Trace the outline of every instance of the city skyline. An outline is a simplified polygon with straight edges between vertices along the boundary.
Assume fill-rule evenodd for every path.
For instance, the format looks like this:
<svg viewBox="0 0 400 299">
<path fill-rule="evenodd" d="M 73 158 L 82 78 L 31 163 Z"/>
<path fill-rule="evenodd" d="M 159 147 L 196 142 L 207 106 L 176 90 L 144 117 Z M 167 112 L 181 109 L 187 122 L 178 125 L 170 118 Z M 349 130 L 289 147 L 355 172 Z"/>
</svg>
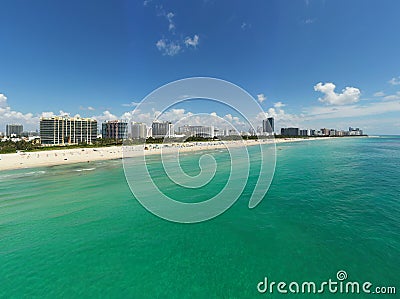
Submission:
<svg viewBox="0 0 400 299">
<path fill-rule="evenodd" d="M 100 138 L 120 140 L 125 139 L 145 139 L 149 137 L 158 138 L 162 138 L 166 137 L 171 138 L 189 136 L 214 138 L 220 136 L 230 136 L 234 135 L 249 136 L 307 136 L 311 137 L 316 136 L 334 136 L 338 137 L 349 136 L 367 136 L 362 129 L 350 127 L 346 130 L 334 128 L 323 128 L 319 129 L 313 128 L 285 127 L 281 126 L 280 133 L 275 130 L 275 121 L 273 117 L 262 120 L 261 126 L 253 127 L 248 127 L 248 130 L 238 130 L 235 128 L 222 127 L 216 126 L 212 123 L 205 125 L 194 125 L 187 121 L 184 125 L 177 123 L 174 124 L 169 121 L 165 121 L 155 120 L 151 123 L 138 122 L 133 120 L 119 120 L 103 121 L 100 126 L 95 119 L 90 118 L 72 117 L 64 115 L 62 116 L 40 117 L 40 138 L 42 139 L 42 144 L 48 144 L 48 140 L 55 144 L 68 144 L 72 141 L 65 142 L 64 140 L 75 140 L 87 138 L 82 136 L 88 134 L 92 134 L 85 130 L 82 126 L 76 127 L 76 122 L 81 123 L 92 123 L 96 125 L 85 125 L 91 131 L 93 126 L 93 138 L 90 138 L 90 142 L 95 141 Z M 37 138 L 39 134 L 28 134 L 35 132 L 23 131 L 23 125 L 11 124 L 7 124 L 5 137 L 0 133 L 0 137 L 16 141 L 21 137 L 34 137 L 27 140 L 32 140 Z M 101 137 L 96 138 L 95 133 Z M 78 144 L 79 142 L 73 142 L 71 144 Z"/>
<path fill-rule="evenodd" d="M 93 117 L 100 122 L 125 118 L 146 95 L 166 83 L 187 77 L 204 76 L 222 78 L 240 86 L 250 93 L 267 114 L 253 117 L 258 120 L 274 116 L 278 127 L 333 128 L 361 127 L 370 134 L 400 134 L 400 62 L 396 59 L 400 46 L 400 41 L 395 38 L 400 21 L 395 13 L 400 9 L 399 2 L 365 3 L 361 1 L 257 1 L 253 3 L 214 1 L 196 1 L 189 7 L 178 1 L 163 3 L 153 0 L 132 2 L 120 1 L 73 2 L 26 3 L 22 6 L 7 0 L 1 5 L 7 13 L 3 18 L 4 25 L 0 30 L 2 71 L 0 75 L 0 127 L 4 128 L 6 124 L 20 123 L 29 131 L 36 131 L 39 118 L 68 112 L 71 116 Z M 230 122 L 243 122 L 237 116 L 215 106 L 200 107 L 193 102 L 171 110 L 168 116 L 172 119 L 199 113 L 213 113 Z M 145 112 L 135 115 L 140 122 L 153 120 L 158 111 L 155 104 Z M 376 16 L 384 16 L 379 22 L 372 22 Z"/>
</svg>

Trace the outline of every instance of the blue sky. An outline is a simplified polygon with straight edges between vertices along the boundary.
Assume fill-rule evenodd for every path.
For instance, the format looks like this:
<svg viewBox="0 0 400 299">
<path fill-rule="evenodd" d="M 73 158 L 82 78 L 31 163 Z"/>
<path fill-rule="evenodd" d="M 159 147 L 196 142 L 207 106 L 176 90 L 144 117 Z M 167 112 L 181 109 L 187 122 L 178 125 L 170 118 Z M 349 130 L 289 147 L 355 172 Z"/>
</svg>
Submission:
<svg viewBox="0 0 400 299">
<path fill-rule="evenodd" d="M 2 13 L 0 33 L 0 132 L 6 123 L 22 123 L 29 129 L 37 129 L 39 115 L 57 114 L 61 111 L 76 115 L 95 117 L 100 121 L 110 118 L 120 118 L 135 107 L 129 103 L 138 102 L 155 89 L 171 81 L 196 76 L 209 76 L 227 80 L 245 89 L 256 99 L 262 100 L 260 104 L 268 116 L 274 116 L 278 127 L 292 125 L 308 128 L 330 127 L 344 129 L 349 126 L 360 126 L 369 134 L 400 134 L 400 41 L 398 37 L 400 2 L 395 0 L 371 1 L 312 0 L 238 1 L 195 0 L 191 1 L 115 1 L 1 0 L 0 7 Z M 196 111 L 196 105 L 186 106 L 178 111 L 178 115 Z M 152 111 L 159 109 L 155 104 Z M 216 111 L 223 117 L 223 111 Z"/>
</svg>

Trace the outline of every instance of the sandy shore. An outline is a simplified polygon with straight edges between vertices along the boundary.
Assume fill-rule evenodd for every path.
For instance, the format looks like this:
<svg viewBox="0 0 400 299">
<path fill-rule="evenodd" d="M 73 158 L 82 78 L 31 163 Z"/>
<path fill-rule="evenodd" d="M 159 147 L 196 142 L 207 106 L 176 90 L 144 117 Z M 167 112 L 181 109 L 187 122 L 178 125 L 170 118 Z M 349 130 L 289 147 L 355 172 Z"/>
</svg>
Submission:
<svg viewBox="0 0 400 299">
<path fill-rule="evenodd" d="M 104 160 L 121 159 L 123 156 L 123 146 L 113 146 L 111 147 L 87 148 L 81 148 L 57 150 L 52 150 L 32 152 L 25 152 L 0 155 L 0 170 L 4 170 L 32 168 L 68 164 L 89 162 Z M 147 144 L 147 150 L 141 145 L 130 146 L 127 155 L 130 157 L 141 156 L 144 152 L 146 155 L 159 154 L 162 149 L 163 153 L 173 152 L 178 150 L 184 152 L 240 146 L 243 144 L 242 141 L 220 141 L 218 142 L 202 142 L 167 144 Z M 317 140 L 325 138 L 310 138 L 306 139 L 294 138 L 288 138 L 284 139 L 275 139 L 275 143 L 294 142 L 308 140 Z M 256 145 L 259 141 L 252 140 L 244 141 L 247 146 Z M 272 140 L 265 140 L 260 143 L 268 143 Z"/>
</svg>

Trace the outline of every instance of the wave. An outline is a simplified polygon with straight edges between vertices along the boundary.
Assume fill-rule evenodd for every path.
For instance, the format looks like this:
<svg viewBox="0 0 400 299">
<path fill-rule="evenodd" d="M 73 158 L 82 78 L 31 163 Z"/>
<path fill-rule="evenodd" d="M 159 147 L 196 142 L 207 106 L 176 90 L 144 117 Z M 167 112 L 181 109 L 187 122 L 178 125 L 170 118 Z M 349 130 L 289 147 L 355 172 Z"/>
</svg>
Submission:
<svg viewBox="0 0 400 299">
<path fill-rule="evenodd" d="M 0 179 L 11 179 L 16 178 L 27 177 L 37 175 L 41 175 L 46 173 L 46 171 L 42 170 L 40 171 L 32 171 L 24 173 L 12 173 L 8 174 L 0 175 Z"/>
<path fill-rule="evenodd" d="M 92 171 L 96 169 L 95 167 L 93 168 L 89 168 L 77 169 L 73 171 L 79 172 L 88 171 Z"/>
</svg>

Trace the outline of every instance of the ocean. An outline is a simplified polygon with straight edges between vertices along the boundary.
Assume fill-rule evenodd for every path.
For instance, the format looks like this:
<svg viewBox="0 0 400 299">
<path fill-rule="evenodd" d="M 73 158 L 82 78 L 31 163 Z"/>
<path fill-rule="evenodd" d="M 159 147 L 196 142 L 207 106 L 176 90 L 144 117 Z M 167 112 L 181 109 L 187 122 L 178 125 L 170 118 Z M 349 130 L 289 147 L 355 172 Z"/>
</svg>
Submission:
<svg viewBox="0 0 400 299">
<path fill-rule="evenodd" d="M 277 144 L 277 162 L 275 175 L 267 195 L 255 209 L 248 209 L 248 202 L 255 176 L 250 173 L 249 185 L 235 204 L 223 214 L 211 220 L 195 224 L 179 224 L 160 219 L 147 211 L 133 196 L 127 184 L 120 160 L 0 172 L 0 298 L 7 298 L 199 298 L 369 298 L 374 295 L 362 293 L 356 294 L 331 293 L 326 288 L 321 294 L 281 294 L 276 288 L 261 294 L 257 287 L 260 282 L 270 281 L 279 282 L 315 282 L 317 286 L 330 279 L 338 281 L 337 273 L 344 270 L 348 278 L 343 281 L 372 282 L 372 288 L 396 286 L 397 295 L 375 295 L 380 298 L 396 298 L 400 290 L 400 135 L 364 138 L 338 138 Z M 198 172 L 198 158 L 201 152 L 182 155 L 183 167 L 189 174 Z M 196 200 L 216 192 L 209 185 L 195 192 L 191 189 L 185 195 Z M 149 168 L 159 184 L 163 184 L 161 164 L 154 157 Z M 209 151 L 223 166 L 227 157 L 219 151 Z M 223 171 L 217 174 L 219 183 L 228 178 L 228 167 L 222 167 Z M 182 189 L 169 186 L 167 193 L 172 196 L 182 194 Z"/>
</svg>

